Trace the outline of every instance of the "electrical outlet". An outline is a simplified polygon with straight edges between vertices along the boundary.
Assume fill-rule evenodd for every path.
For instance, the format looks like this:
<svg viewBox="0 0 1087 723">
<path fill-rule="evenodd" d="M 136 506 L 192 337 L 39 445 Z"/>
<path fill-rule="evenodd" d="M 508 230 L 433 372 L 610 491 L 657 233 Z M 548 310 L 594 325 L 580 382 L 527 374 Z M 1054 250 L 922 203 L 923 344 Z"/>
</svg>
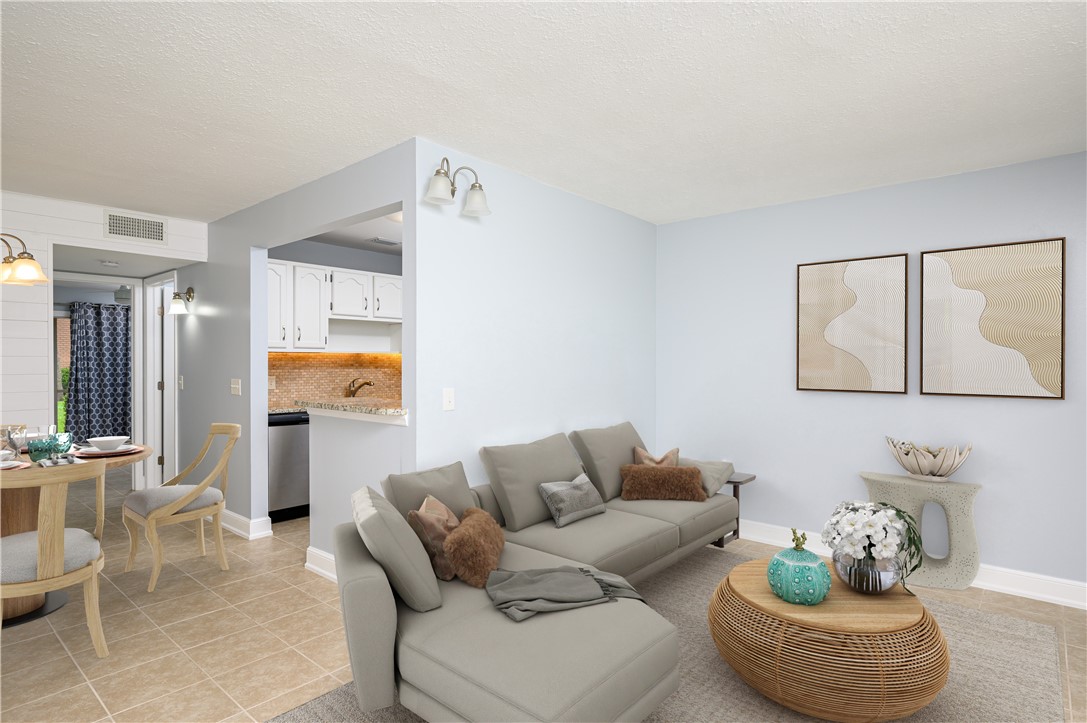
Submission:
<svg viewBox="0 0 1087 723">
<path fill-rule="evenodd" d="M 453 388 L 443 388 L 442 393 L 442 411 L 451 411 L 455 409 L 455 396 Z"/>
<path fill-rule="evenodd" d="M 179 375 L 177 380 L 178 390 L 184 390 L 184 377 L 183 375 Z"/>
<path fill-rule="evenodd" d="M 230 395 L 240 396 L 242 392 L 241 391 L 241 379 L 230 379 Z"/>
<path fill-rule="evenodd" d="M 268 376 L 268 391 L 272 391 L 276 390 L 276 378 L 273 376 Z"/>
</svg>

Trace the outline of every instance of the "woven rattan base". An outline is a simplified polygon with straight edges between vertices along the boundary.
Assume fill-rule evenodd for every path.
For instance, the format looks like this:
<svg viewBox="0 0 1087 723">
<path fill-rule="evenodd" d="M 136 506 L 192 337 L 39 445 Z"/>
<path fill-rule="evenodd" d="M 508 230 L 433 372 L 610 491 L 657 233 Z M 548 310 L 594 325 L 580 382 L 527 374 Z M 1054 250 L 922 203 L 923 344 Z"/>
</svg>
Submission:
<svg viewBox="0 0 1087 723">
<path fill-rule="evenodd" d="M 765 578 L 766 559 L 738 565 L 719 585 L 709 605 L 709 629 L 721 655 L 747 683 L 767 697 L 793 710 L 828 720 L 851 722 L 892 720 L 910 715 L 931 702 L 946 683 L 950 662 L 946 641 L 932 616 L 917 601 L 918 617 L 900 629 L 871 632 L 854 629 L 832 629 L 825 610 L 819 615 L 813 606 L 813 625 L 798 623 L 804 607 L 777 601 L 783 606 L 780 617 L 760 593 L 757 605 L 744 590 L 758 586 L 757 577 L 768 590 Z M 882 597 L 857 594 L 836 581 L 827 601 L 848 616 L 848 610 L 857 608 L 859 616 L 877 618 Z M 743 584 L 729 584 L 733 576 Z"/>
</svg>

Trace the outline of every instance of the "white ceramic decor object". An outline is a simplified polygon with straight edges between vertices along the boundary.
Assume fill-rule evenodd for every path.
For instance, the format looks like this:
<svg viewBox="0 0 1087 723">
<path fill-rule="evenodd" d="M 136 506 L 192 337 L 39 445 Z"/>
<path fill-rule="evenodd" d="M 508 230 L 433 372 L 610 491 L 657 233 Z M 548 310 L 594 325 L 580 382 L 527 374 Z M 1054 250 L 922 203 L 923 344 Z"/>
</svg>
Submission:
<svg viewBox="0 0 1087 723">
<path fill-rule="evenodd" d="M 893 455 L 909 476 L 917 479 L 933 481 L 945 481 L 963 464 L 972 450 L 972 444 L 968 444 L 960 453 L 959 447 L 943 447 L 933 450 L 925 445 L 916 445 L 912 442 L 896 440 L 890 437 L 885 437 L 887 444 Z"/>
<path fill-rule="evenodd" d="M 87 442 L 92 445 L 97 449 L 103 451 L 112 451 L 117 449 L 130 438 L 126 436 L 109 436 L 105 437 L 88 438 Z"/>
</svg>

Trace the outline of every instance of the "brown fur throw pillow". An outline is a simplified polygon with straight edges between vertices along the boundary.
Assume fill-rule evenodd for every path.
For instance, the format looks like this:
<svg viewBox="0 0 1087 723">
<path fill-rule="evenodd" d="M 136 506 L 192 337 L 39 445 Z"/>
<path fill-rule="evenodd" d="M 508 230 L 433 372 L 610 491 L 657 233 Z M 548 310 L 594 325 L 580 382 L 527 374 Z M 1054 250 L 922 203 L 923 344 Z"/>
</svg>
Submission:
<svg viewBox="0 0 1087 723">
<path fill-rule="evenodd" d="M 498 568 L 498 564 L 505 542 L 502 529 L 490 514 L 480 508 L 467 508 L 458 527 L 450 532 L 444 543 L 445 554 L 459 578 L 468 584 L 480 588 L 484 587 L 490 572 Z"/>
<path fill-rule="evenodd" d="M 454 578 L 455 572 L 444 551 L 444 543 L 450 532 L 459 527 L 459 521 L 454 513 L 437 498 L 427 495 L 418 511 L 410 510 L 408 514 L 408 523 L 418 536 L 427 552 L 436 576 L 441 580 L 448 581 Z"/>
<path fill-rule="evenodd" d="M 635 464 L 660 467 L 678 467 L 679 448 L 675 448 L 658 457 L 654 457 L 647 451 L 639 447 L 634 447 L 634 454 Z"/>
<path fill-rule="evenodd" d="M 646 500 L 650 499 L 663 500 L 705 501 L 707 496 L 701 482 L 701 471 L 696 467 L 660 467 L 644 465 L 625 465 L 621 467 L 622 487 L 621 497 L 625 500 Z"/>
</svg>

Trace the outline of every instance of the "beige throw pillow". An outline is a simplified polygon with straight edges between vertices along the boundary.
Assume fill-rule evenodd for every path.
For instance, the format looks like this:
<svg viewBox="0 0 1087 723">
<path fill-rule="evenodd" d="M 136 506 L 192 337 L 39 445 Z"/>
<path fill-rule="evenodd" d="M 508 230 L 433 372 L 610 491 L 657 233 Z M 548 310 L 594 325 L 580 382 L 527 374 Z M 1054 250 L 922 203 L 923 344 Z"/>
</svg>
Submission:
<svg viewBox="0 0 1087 723">
<path fill-rule="evenodd" d="M 660 467 L 677 467 L 679 458 L 679 448 L 674 448 L 658 458 L 653 456 L 647 451 L 639 447 L 635 447 L 634 452 L 635 464 Z"/>
<path fill-rule="evenodd" d="M 436 576 L 443 581 L 453 580 L 455 572 L 444 551 L 443 545 L 449 533 L 458 527 L 459 521 L 456 515 L 437 498 L 427 494 L 419 510 L 410 510 L 408 514 L 408 523 L 419 537 L 429 557 Z"/>
</svg>

